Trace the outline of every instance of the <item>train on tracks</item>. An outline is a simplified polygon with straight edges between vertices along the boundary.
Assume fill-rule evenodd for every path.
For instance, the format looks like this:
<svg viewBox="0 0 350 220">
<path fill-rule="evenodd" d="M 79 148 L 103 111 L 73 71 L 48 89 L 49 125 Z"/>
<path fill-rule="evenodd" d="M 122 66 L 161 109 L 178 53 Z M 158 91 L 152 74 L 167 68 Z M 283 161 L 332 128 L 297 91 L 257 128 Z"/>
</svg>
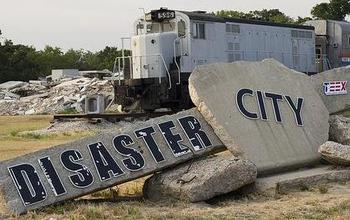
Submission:
<svg viewBox="0 0 350 220">
<path fill-rule="evenodd" d="M 117 57 L 113 69 L 118 74 L 114 80 L 115 102 L 120 105 L 127 111 L 133 111 L 137 110 L 152 111 L 159 108 L 169 108 L 174 110 L 187 109 L 193 105 L 190 99 L 188 89 L 188 81 L 190 74 L 196 66 L 206 64 L 222 62 L 233 62 L 241 60 L 258 61 L 268 58 L 274 58 L 288 67 L 311 75 L 325 70 L 350 64 L 350 23 L 337 21 L 315 20 L 309 21 L 302 25 L 272 23 L 259 20 L 251 20 L 219 17 L 202 11 L 193 12 L 169 10 L 165 8 L 152 11 L 137 19 L 134 24 L 134 34 L 130 39 L 131 56 Z"/>
</svg>

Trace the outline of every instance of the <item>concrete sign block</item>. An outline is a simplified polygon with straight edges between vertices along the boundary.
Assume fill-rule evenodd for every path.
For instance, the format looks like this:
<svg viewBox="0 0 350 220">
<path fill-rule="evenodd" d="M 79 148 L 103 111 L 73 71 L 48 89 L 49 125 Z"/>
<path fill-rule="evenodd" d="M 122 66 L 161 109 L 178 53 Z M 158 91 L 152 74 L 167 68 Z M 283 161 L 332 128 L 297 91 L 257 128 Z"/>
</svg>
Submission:
<svg viewBox="0 0 350 220">
<path fill-rule="evenodd" d="M 350 108 L 350 95 L 348 91 L 350 83 L 350 67 L 342 67 L 327 71 L 311 76 L 312 81 L 316 90 L 321 97 L 330 114 L 332 114 L 346 110 Z"/>
<path fill-rule="evenodd" d="M 313 164 L 319 161 L 318 147 L 328 139 L 328 120 L 329 114 L 320 97 L 314 89 L 310 79 L 307 75 L 290 69 L 274 60 L 265 60 L 261 62 L 247 62 L 243 61 L 227 64 L 218 64 L 198 66 L 191 75 L 189 86 L 191 98 L 205 118 L 213 127 L 215 132 L 231 152 L 236 155 L 243 155 L 255 163 L 258 169 L 258 174 L 273 173 L 281 170 Z"/>
<path fill-rule="evenodd" d="M 0 183 L 9 209 L 16 213 L 21 213 L 55 203 L 78 197 L 150 174 L 198 156 L 216 152 L 225 149 L 222 143 L 214 133 L 212 129 L 197 110 L 193 109 L 170 116 L 165 116 L 153 119 L 146 122 L 125 127 L 122 132 L 109 132 L 36 152 L 0 163 Z"/>
</svg>

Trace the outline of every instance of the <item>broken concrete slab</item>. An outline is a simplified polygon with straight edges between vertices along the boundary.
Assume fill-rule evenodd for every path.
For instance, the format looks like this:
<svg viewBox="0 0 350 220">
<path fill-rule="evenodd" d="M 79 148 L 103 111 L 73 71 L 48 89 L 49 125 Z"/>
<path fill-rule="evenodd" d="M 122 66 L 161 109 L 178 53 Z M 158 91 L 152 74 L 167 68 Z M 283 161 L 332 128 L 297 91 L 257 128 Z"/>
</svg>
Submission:
<svg viewBox="0 0 350 220">
<path fill-rule="evenodd" d="M 332 115 L 331 117 L 330 115 L 329 122 L 330 127 L 329 130 L 329 140 L 346 145 L 350 145 L 350 118 L 339 115 Z"/>
<path fill-rule="evenodd" d="M 172 198 L 192 202 L 198 202 L 207 200 L 217 196 L 231 192 L 255 181 L 257 174 L 257 170 L 254 164 L 249 161 L 233 156 L 211 156 L 213 157 L 203 158 L 182 164 L 174 168 L 156 174 L 146 180 L 143 191 L 145 197 L 151 200 L 156 201 Z"/>
<path fill-rule="evenodd" d="M 340 67 L 320 73 L 311 76 L 314 86 L 317 92 L 318 92 L 329 112 L 332 114 L 346 110 L 350 108 L 350 93 L 348 93 L 348 88 L 350 81 L 350 67 Z"/>
<path fill-rule="evenodd" d="M 35 109 L 31 109 L 27 111 L 25 111 L 24 115 L 31 115 L 35 114 Z"/>
<path fill-rule="evenodd" d="M 0 101 L 1 99 L 8 100 L 17 100 L 21 97 L 20 96 L 10 92 L 6 91 L 2 92 L 0 92 Z"/>
<path fill-rule="evenodd" d="M 304 74 L 290 69 L 275 60 L 265 60 L 261 62 L 251 62 L 241 61 L 229 64 L 224 63 L 198 66 L 190 76 L 189 85 L 191 99 L 225 145 L 234 155 L 242 155 L 257 165 L 259 174 L 272 173 L 287 169 L 318 163 L 320 156 L 317 151 L 319 146 L 328 140 L 328 120 L 329 114 L 322 100 L 313 88 L 310 78 Z"/>
<path fill-rule="evenodd" d="M 19 87 L 26 86 L 24 85 L 28 85 L 28 83 L 21 81 L 10 81 L 0 84 L 0 89 L 9 90 Z"/>
<path fill-rule="evenodd" d="M 335 142 L 329 141 L 326 142 L 319 147 L 319 152 L 322 156 L 322 158 L 335 165 L 337 165 L 350 166 L 350 146 L 348 145 L 343 145 Z"/>
<path fill-rule="evenodd" d="M 275 196 L 279 194 L 285 194 L 285 193 L 298 191 L 308 189 L 312 187 L 334 182 L 343 182 L 350 181 L 350 169 L 346 167 L 336 167 L 328 165 L 323 165 L 314 168 L 310 168 L 301 170 L 264 177 L 260 177 L 250 186 L 244 188 L 241 192 L 242 194 L 255 193 L 270 196 Z"/>
<path fill-rule="evenodd" d="M 186 161 L 199 156 L 217 152 L 225 149 L 222 143 L 214 133 L 212 129 L 197 110 L 192 109 L 173 115 L 156 118 L 148 121 L 127 126 L 119 131 L 110 131 L 91 137 L 39 151 L 0 163 L 0 184 L 9 209 L 15 213 L 21 213 L 48 205 L 82 196 L 100 190 L 150 174 Z"/>
</svg>

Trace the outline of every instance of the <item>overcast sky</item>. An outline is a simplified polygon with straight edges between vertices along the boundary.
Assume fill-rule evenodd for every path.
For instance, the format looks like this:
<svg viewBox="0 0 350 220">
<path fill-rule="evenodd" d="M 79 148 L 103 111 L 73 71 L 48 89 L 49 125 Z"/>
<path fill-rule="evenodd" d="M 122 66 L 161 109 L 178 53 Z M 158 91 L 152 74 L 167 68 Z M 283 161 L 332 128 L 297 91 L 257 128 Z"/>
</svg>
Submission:
<svg viewBox="0 0 350 220">
<path fill-rule="evenodd" d="M 3 34 L 3 38 L 11 39 L 16 43 L 20 43 L 28 45 L 32 45 L 41 50 L 46 45 L 58 46 L 66 50 L 70 48 L 79 49 L 84 49 L 94 51 L 102 49 L 106 46 L 121 46 L 120 39 L 122 37 L 132 36 L 132 24 L 135 19 L 142 15 L 142 11 L 138 8 L 143 8 L 147 11 L 161 7 L 168 7 L 169 9 L 190 10 L 204 10 L 209 12 L 223 9 L 244 11 L 277 8 L 292 17 L 303 16 L 310 16 L 310 10 L 316 4 L 322 2 L 329 2 L 326 0 L 191 0 L 150 0 L 146 1 L 136 0 L 0 0 L 0 29 Z"/>
</svg>

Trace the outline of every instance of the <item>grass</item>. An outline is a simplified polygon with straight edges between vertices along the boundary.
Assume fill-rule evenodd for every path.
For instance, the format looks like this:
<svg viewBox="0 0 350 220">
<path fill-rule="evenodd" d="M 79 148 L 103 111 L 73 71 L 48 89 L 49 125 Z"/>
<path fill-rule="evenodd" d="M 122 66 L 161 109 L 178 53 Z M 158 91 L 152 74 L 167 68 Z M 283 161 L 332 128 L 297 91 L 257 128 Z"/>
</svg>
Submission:
<svg viewBox="0 0 350 220">
<path fill-rule="evenodd" d="M 70 108 L 66 109 L 62 111 L 58 112 L 58 114 L 78 114 L 79 112 L 74 108 Z"/>
<path fill-rule="evenodd" d="M 160 202 L 145 201 L 142 197 L 142 189 L 145 178 L 122 184 L 112 188 L 97 192 L 74 201 L 67 201 L 61 204 L 52 205 L 20 216 L 14 216 L 7 213 L 4 199 L 0 198 L 0 219 L 32 220 L 47 219 L 89 220 L 106 219 L 153 219 L 157 220 L 168 219 L 193 220 L 238 219 L 350 219 L 350 183 L 342 183 L 331 185 L 324 185 L 313 188 L 301 187 L 301 191 L 279 196 L 277 199 L 264 196 L 250 196 L 242 199 L 226 198 L 210 204 L 189 204 L 172 200 Z M 50 124 L 51 116 L 27 116 L 23 117 L 0 117 L 0 160 L 5 160 L 38 150 L 77 139 L 85 135 L 67 132 L 54 135 L 38 135 L 22 132 L 45 128 Z"/>
<path fill-rule="evenodd" d="M 54 134 L 46 135 L 30 132 L 36 130 L 45 128 L 49 126 L 52 120 L 52 116 L 46 115 L 43 116 L 36 115 L 32 116 L 0 116 L 0 160 L 5 160 L 10 159 L 17 156 L 23 155 L 28 153 L 60 144 L 66 143 L 77 139 L 82 137 L 87 134 L 81 133 L 75 133 L 64 132 L 61 134 Z"/>
<path fill-rule="evenodd" d="M 42 128 L 47 127 L 50 125 L 50 121 L 54 118 L 53 117 L 48 115 L 43 116 L 39 116 L 36 115 L 32 116 L 0 116 L 0 137 L 6 135 L 11 134 L 15 134 L 23 131 L 27 131 L 36 130 Z"/>
</svg>

